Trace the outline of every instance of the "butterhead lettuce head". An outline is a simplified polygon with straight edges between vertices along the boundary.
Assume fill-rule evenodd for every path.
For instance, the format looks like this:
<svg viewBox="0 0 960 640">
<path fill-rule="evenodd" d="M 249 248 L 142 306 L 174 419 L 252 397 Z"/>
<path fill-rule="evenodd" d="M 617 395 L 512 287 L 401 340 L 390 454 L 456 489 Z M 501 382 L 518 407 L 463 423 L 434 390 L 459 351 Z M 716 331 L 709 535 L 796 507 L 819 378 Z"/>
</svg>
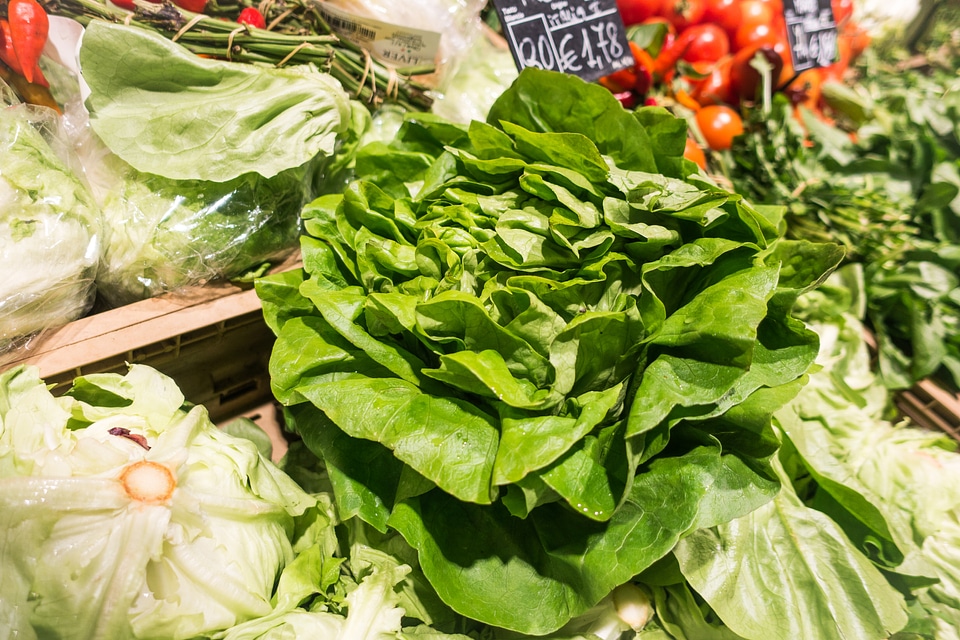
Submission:
<svg viewBox="0 0 960 640">
<path fill-rule="evenodd" d="M 33 638 L 189 638 L 207 635 L 272 611 L 270 600 L 278 575 L 294 555 L 290 542 L 295 518 L 315 502 L 288 477 L 261 456 L 251 442 L 228 435 L 211 423 L 204 407 L 184 408 L 184 397 L 172 380 L 145 365 L 133 365 L 126 374 L 94 374 L 78 378 L 64 396 L 53 396 L 34 367 L 16 367 L 0 375 L 0 637 Z"/>
</svg>

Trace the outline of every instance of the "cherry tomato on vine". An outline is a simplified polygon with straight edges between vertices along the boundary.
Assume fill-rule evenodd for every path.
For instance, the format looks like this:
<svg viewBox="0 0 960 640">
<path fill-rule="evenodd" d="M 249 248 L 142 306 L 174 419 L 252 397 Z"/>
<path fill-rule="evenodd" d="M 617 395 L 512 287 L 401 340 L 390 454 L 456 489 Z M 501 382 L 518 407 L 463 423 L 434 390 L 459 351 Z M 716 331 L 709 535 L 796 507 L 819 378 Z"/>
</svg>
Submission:
<svg viewBox="0 0 960 640">
<path fill-rule="evenodd" d="M 695 121 L 708 147 L 713 150 L 724 150 L 731 148 L 733 139 L 744 132 L 742 119 L 734 109 L 724 105 L 708 105 L 701 108 L 695 113 Z"/>
<path fill-rule="evenodd" d="M 659 8 L 658 14 L 671 23 L 679 33 L 688 26 L 700 23 L 703 19 L 705 8 L 704 0 L 663 0 Z"/>
<path fill-rule="evenodd" d="M 625 26 L 630 26 L 641 23 L 645 20 L 656 15 L 662 0 L 617 0 L 616 5 L 619 11 Z"/>
<path fill-rule="evenodd" d="M 691 25 L 685 29 L 678 35 L 677 40 L 682 46 L 681 59 L 692 63 L 704 61 L 709 62 L 715 62 L 729 53 L 730 49 L 729 39 L 725 31 L 717 25 L 709 23 Z"/>
</svg>

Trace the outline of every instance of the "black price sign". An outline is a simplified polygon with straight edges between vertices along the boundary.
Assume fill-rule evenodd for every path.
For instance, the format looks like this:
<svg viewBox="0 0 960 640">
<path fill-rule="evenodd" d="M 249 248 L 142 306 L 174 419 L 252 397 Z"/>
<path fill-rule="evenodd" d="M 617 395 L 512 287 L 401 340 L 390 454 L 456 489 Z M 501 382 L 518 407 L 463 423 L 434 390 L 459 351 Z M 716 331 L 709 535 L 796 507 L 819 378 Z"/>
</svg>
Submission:
<svg viewBox="0 0 960 640">
<path fill-rule="evenodd" d="M 837 46 L 837 29 L 830 0 L 783 0 L 783 8 L 792 62 L 796 73 L 812 68 L 829 66 L 836 60 L 838 51 Z"/>
<path fill-rule="evenodd" d="M 518 69 L 532 67 L 569 73 L 591 82 L 620 69 L 632 67 L 634 60 L 627 41 L 624 26 L 614 0 L 493 0 L 504 32 Z"/>
</svg>

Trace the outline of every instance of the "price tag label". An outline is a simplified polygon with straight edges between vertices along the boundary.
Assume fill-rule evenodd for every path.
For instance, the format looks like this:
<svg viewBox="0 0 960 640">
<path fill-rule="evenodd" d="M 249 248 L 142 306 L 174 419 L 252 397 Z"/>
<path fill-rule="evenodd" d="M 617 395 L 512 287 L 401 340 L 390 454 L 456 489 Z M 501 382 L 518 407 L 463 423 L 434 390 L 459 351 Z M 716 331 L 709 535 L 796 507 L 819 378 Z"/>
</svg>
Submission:
<svg viewBox="0 0 960 640">
<path fill-rule="evenodd" d="M 439 49 L 441 37 L 440 33 L 396 25 L 346 11 L 325 2 L 320 2 L 316 6 L 320 14 L 337 35 L 358 45 L 370 52 L 373 57 L 388 65 L 400 68 L 434 64 Z"/>
<path fill-rule="evenodd" d="M 838 51 L 837 46 L 837 27 L 833 14 L 830 0 L 783 0 L 783 9 L 792 61 L 795 71 L 800 72 L 812 68 L 829 66 L 836 60 Z"/>
<path fill-rule="evenodd" d="M 614 0 L 493 0 L 504 32 L 518 69 L 533 67 L 573 74 L 591 82 L 620 69 L 633 67 L 634 61 L 627 39 L 624 26 Z"/>
</svg>

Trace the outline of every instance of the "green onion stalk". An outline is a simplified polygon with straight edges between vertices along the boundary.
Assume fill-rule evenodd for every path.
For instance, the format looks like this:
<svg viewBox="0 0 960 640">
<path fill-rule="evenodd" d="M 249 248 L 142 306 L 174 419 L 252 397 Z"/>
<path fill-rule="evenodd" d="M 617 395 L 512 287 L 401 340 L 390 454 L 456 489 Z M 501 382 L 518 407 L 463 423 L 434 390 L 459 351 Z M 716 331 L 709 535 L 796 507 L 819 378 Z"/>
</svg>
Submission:
<svg viewBox="0 0 960 640">
<path fill-rule="evenodd" d="M 292 64 L 311 64 L 339 80 L 347 92 L 374 110 L 386 102 L 397 104 L 407 110 L 428 111 L 433 100 L 426 85 L 416 81 L 415 76 L 433 72 L 432 65 L 398 69 L 390 68 L 373 58 L 362 48 L 336 36 L 316 10 L 306 5 L 286 3 L 275 19 L 271 13 L 266 30 L 212 15 L 218 6 L 213 4 L 211 14 L 189 12 L 167 1 L 160 3 L 136 0 L 133 12 L 116 7 L 103 0 L 39 0 L 49 14 L 71 18 L 85 26 L 94 20 L 105 20 L 155 31 L 177 42 L 193 53 L 238 62 L 282 66 Z"/>
</svg>

